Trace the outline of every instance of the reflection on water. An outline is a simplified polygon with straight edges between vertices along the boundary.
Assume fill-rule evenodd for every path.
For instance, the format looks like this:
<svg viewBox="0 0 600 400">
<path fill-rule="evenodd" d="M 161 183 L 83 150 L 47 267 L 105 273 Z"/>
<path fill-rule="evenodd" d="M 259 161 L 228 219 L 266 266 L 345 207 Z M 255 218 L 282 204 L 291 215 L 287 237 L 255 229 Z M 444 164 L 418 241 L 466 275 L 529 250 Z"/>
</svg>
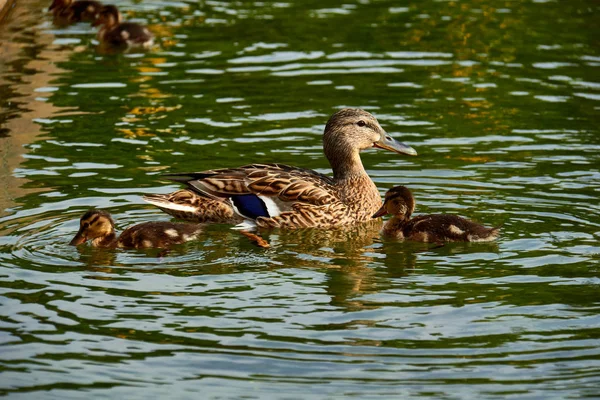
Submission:
<svg viewBox="0 0 600 400">
<path fill-rule="evenodd" d="M 81 397 L 82 392 L 113 398 L 182 397 L 239 398 L 241 393 L 263 398 L 387 397 L 428 398 L 560 398 L 598 395 L 600 211 L 597 200 L 600 187 L 598 113 L 600 100 L 597 5 L 594 1 L 489 3 L 483 1 L 399 3 L 385 0 L 341 5 L 333 2 L 116 2 L 128 19 L 147 24 L 158 38 L 156 47 L 146 53 L 102 54 L 88 25 L 53 27 L 45 1 L 23 0 L 0 28 L 0 99 L 0 145 L 2 188 L 0 199 L 0 272 L 2 276 L 1 391 L 14 397 Z M 160 173 L 201 170 L 257 162 L 281 162 L 330 173 L 322 152 L 321 135 L 328 116 L 344 105 L 371 110 L 389 133 L 419 150 L 419 157 L 405 158 L 374 150 L 363 153 L 363 163 L 382 192 L 399 184 L 408 186 L 419 200 L 417 213 L 451 213 L 503 228 L 498 243 L 450 243 L 443 246 L 390 240 L 379 237 L 380 221 L 338 230 L 265 231 L 271 249 L 259 249 L 227 225 L 210 225 L 199 240 L 176 247 L 171 252 L 110 250 L 68 246 L 82 213 L 91 207 L 111 210 L 120 230 L 139 222 L 169 218 L 140 200 L 143 193 L 167 193 L 178 188 L 160 179 Z"/>
</svg>

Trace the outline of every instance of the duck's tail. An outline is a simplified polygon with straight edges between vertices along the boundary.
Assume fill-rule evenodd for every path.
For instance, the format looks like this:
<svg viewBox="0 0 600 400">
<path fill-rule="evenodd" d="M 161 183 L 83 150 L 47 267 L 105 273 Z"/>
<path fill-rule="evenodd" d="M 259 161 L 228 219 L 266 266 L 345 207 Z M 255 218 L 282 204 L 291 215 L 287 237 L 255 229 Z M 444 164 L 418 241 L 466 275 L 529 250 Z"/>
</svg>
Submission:
<svg viewBox="0 0 600 400">
<path fill-rule="evenodd" d="M 215 200 L 198 195 L 188 190 L 180 190 L 176 192 L 167 194 L 148 194 L 143 196 L 143 200 L 159 208 L 168 214 L 176 218 L 197 223 L 239 223 L 243 219 L 235 214 L 230 204 L 222 200 Z"/>
<path fill-rule="evenodd" d="M 172 195 L 170 194 L 147 194 L 142 197 L 144 201 L 157 207 L 166 212 L 170 214 L 173 212 L 188 214 L 194 214 L 197 210 L 197 208 L 191 205 L 182 203 L 173 202 L 171 199 Z"/>
</svg>

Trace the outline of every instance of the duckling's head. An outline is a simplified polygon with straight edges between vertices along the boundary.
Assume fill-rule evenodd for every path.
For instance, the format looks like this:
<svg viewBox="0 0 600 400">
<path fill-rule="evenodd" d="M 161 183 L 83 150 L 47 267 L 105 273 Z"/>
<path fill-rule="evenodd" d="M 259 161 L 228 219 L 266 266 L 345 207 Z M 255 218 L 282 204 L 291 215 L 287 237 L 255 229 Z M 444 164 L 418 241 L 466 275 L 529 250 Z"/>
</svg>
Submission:
<svg viewBox="0 0 600 400">
<path fill-rule="evenodd" d="M 398 186 L 391 189 L 386 193 L 383 206 L 373 215 L 373 218 L 377 218 L 389 214 L 402 219 L 410 219 L 410 217 L 414 211 L 415 205 L 414 197 L 412 195 L 409 189 L 403 186 Z"/>
<path fill-rule="evenodd" d="M 412 155 L 417 155 L 416 151 L 408 145 L 398 142 L 385 132 L 373 115 L 368 112 L 361 109 L 357 109 L 345 108 L 333 114 L 330 118 L 326 126 L 323 138 L 325 154 L 329 157 L 337 152 L 346 152 L 351 153 L 374 147 L 380 148 L 403 154 Z"/>
<path fill-rule="evenodd" d="M 70 245 L 79 245 L 89 240 L 102 239 L 114 235 L 114 223 L 109 213 L 99 210 L 89 210 L 80 218 L 80 229 L 70 243 Z"/>
<path fill-rule="evenodd" d="M 50 11 L 56 8 L 59 9 L 67 8 L 68 7 L 72 4 L 73 0 L 53 0 L 52 3 L 48 9 L 48 11 Z"/>
<path fill-rule="evenodd" d="M 121 21 L 121 15 L 117 7 L 113 5 L 105 5 L 100 9 L 96 18 L 92 25 L 93 26 L 105 25 L 109 27 L 119 24 Z"/>
</svg>

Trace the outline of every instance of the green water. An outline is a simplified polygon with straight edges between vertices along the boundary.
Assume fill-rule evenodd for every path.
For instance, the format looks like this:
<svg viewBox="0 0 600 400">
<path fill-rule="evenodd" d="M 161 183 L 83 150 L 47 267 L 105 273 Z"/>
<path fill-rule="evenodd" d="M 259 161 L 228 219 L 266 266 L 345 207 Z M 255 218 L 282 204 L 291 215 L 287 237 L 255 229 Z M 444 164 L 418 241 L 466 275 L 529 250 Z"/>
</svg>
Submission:
<svg viewBox="0 0 600 400">
<path fill-rule="evenodd" d="M 106 54 L 96 51 L 95 31 L 84 24 L 58 29 L 44 12 L 46 1 L 22 0 L 0 27 L 0 144 L 1 167 L 0 248 L 0 392 L 14 398 L 255 398 L 318 399 L 322 398 L 557 399 L 600 396 L 600 128 L 600 30 L 598 1 L 358 1 L 341 4 L 329 0 L 294 2 L 116 2 L 127 18 L 147 24 L 157 37 L 157 46 L 147 53 Z M 363 153 L 362 160 L 381 192 L 401 183 L 413 189 L 418 213 L 454 213 L 503 229 L 499 241 L 489 244 L 449 244 L 443 247 L 380 239 L 377 223 L 341 231 L 265 232 L 272 249 L 258 249 L 226 225 L 208 226 L 202 238 L 159 258 L 155 252 L 99 250 L 66 246 L 78 228 L 78 218 L 90 207 L 108 209 L 121 229 L 138 222 L 170 218 L 141 200 L 143 193 L 167 193 L 180 187 L 160 178 L 160 173 L 196 171 L 256 162 L 281 162 L 330 173 L 321 149 L 321 135 L 328 116 L 345 105 L 370 110 L 391 135 L 417 149 L 419 156 L 410 158 L 375 150 Z"/>
</svg>

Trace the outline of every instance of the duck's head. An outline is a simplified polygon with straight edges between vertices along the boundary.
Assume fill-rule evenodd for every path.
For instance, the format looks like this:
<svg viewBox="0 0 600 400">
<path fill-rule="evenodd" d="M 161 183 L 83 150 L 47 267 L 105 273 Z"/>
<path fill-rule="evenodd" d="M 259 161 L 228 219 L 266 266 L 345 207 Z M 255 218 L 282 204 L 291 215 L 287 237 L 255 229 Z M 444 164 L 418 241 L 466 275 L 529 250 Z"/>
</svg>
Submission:
<svg viewBox="0 0 600 400">
<path fill-rule="evenodd" d="M 54 9 L 60 9 L 69 7 L 72 4 L 73 0 L 53 0 L 52 3 L 48 9 L 48 11 L 52 11 Z"/>
<path fill-rule="evenodd" d="M 409 155 L 417 155 L 417 152 L 411 147 L 395 140 L 388 134 L 385 131 L 374 116 L 368 112 L 361 109 L 355 109 L 347 108 L 338 111 L 331 116 L 325 128 L 325 132 L 323 137 L 325 153 L 329 155 L 334 153 L 342 149 L 347 148 L 359 151 L 370 148 L 375 147 L 392 151 L 397 153 Z"/>
<path fill-rule="evenodd" d="M 70 244 L 75 246 L 86 242 L 86 241 L 100 238 L 104 238 L 114 233 L 114 223 L 109 213 L 99 210 L 89 210 L 80 218 L 80 229 L 70 243 Z"/>
<path fill-rule="evenodd" d="M 92 24 L 92 26 L 106 25 L 108 27 L 116 25 L 121 22 L 121 15 L 117 7 L 113 5 L 104 5 L 99 11 L 97 16 L 95 20 Z"/>
<path fill-rule="evenodd" d="M 415 204 L 414 198 L 409 189 L 403 186 L 397 186 L 387 191 L 385 196 L 384 203 L 380 209 L 373 215 L 373 218 L 377 218 L 389 214 L 402 219 L 409 219 L 413 212 L 414 212 Z"/>
</svg>

